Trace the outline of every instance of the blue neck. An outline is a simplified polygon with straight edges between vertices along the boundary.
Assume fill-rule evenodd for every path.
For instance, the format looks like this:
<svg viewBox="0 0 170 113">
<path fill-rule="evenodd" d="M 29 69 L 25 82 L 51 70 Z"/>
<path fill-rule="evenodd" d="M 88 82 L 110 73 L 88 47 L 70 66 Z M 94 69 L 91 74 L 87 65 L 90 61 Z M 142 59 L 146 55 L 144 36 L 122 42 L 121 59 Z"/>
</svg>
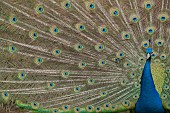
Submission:
<svg viewBox="0 0 170 113">
<path fill-rule="evenodd" d="M 150 63 L 151 65 L 151 59 L 148 59 L 145 64 L 141 79 L 141 93 L 140 93 L 142 97 L 143 93 L 145 96 L 148 94 L 150 95 L 151 92 L 152 94 L 154 90 L 154 93 L 156 91 L 153 79 L 152 77 Z"/>
<path fill-rule="evenodd" d="M 136 104 L 135 111 L 137 113 L 164 113 L 164 108 L 163 110 L 162 102 L 156 89 L 155 88 L 154 82 L 152 76 L 150 64 L 151 64 L 151 58 L 147 60 L 145 64 L 141 79 L 141 89 L 140 96 Z"/>
</svg>

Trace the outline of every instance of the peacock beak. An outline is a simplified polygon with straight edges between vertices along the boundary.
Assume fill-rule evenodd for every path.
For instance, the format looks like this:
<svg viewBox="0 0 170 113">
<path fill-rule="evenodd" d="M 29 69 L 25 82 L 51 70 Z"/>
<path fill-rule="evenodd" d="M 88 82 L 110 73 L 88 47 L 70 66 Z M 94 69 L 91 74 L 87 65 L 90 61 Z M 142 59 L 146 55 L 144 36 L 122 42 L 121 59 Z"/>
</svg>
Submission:
<svg viewBox="0 0 170 113">
<path fill-rule="evenodd" d="M 151 54 L 149 53 L 147 53 L 147 58 L 148 60 L 151 56 Z"/>
</svg>

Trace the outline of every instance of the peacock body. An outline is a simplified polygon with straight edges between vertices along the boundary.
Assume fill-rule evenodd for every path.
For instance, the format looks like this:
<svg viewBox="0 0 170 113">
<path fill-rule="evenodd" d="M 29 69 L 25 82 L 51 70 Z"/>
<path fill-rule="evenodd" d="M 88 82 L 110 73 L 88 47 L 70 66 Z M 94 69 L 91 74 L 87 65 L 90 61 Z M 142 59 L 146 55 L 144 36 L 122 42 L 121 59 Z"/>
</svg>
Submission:
<svg viewBox="0 0 170 113">
<path fill-rule="evenodd" d="M 100 112 L 106 113 L 115 112 L 158 113 L 168 112 L 170 109 L 170 98 L 169 81 L 170 77 L 169 58 L 170 50 L 169 46 L 170 30 L 169 18 L 170 12 L 170 0 L 0 0 L 0 108 L 2 112 L 17 113 L 35 112 L 40 113 L 77 113 Z"/>
</svg>

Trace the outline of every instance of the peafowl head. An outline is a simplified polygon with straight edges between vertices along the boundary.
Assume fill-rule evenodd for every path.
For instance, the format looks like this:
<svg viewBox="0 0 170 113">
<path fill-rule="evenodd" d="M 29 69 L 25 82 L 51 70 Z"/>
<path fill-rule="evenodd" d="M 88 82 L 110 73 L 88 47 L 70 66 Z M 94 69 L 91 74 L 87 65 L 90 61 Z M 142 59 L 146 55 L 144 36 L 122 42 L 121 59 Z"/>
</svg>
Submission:
<svg viewBox="0 0 170 113">
<path fill-rule="evenodd" d="M 152 53 L 152 48 L 147 48 L 146 51 L 147 56 L 147 60 L 151 59 L 152 54 L 153 52 Z"/>
</svg>

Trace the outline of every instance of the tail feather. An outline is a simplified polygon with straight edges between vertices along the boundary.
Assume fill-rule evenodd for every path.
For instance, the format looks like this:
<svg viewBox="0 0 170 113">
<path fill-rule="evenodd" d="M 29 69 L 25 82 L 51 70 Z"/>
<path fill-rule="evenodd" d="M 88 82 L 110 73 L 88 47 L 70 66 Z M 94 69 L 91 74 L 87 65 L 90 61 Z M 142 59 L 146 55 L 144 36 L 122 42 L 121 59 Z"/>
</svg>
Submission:
<svg viewBox="0 0 170 113">
<path fill-rule="evenodd" d="M 140 92 L 140 81 L 146 55 L 144 51 L 147 47 L 152 47 L 154 51 L 152 55 L 153 61 L 152 72 L 155 83 L 160 95 L 162 95 L 163 105 L 168 109 L 169 92 L 168 88 L 169 80 L 169 62 L 168 58 L 169 54 L 169 10 L 169 0 L 158 1 L 146 0 L 148 1 L 131 0 L 127 1 L 117 0 L 112 1 L 100 0 L 42 0 L 0 0 L 0 77 L 0 93 L 1 91 L 0 101 L 4 110 L 7 105 L 7 112 L 14 111 L 17 109 L 16 105 L 21 108 L 42 113 L 47 112 L 56 112 L 61 111 L 76 112 L 85 111 L 90 112 L 94 111 L 99 112 L 119 112 L 134 109 L 136 101 L 138 100 Z"/>
</svg>

